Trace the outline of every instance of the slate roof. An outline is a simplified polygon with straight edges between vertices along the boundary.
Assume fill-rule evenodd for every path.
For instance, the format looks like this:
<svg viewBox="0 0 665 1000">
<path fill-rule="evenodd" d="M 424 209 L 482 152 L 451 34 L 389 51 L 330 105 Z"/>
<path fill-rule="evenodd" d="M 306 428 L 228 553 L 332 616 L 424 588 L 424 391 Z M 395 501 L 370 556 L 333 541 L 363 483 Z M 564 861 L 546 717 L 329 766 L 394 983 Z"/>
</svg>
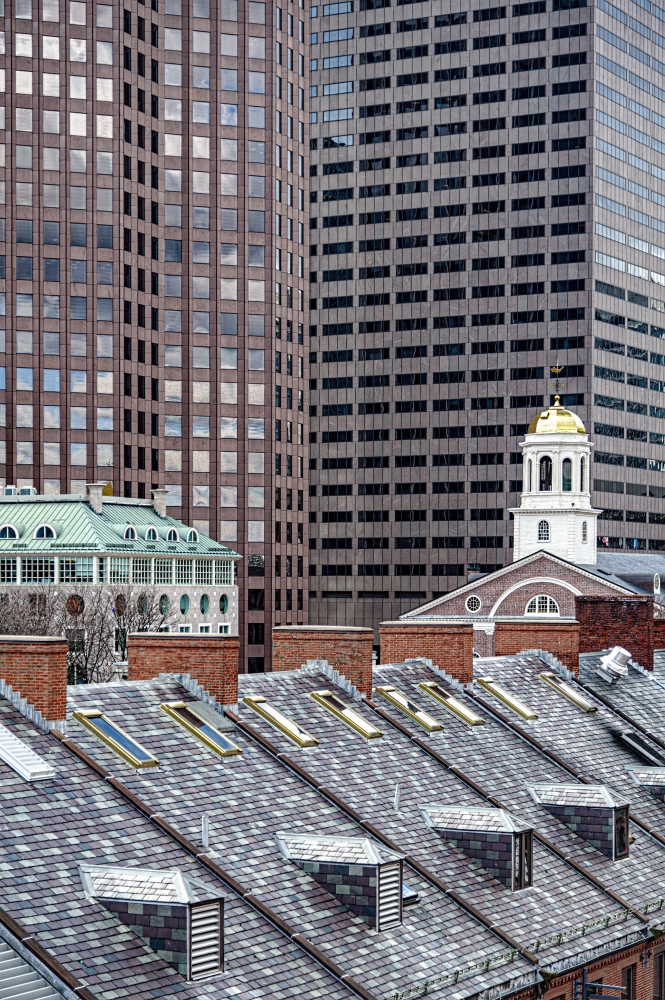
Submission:
<svg viewBox="0 0 665 1000">
<path fill-rule="evenodd" d="M 0 539 L 0 555 L 87 553 L 114 553 L 120 555 L 193 555 L 201 557 L 241 558 L 238 554 L 200 533 L 198 543 L 187 543 L 188 526 L 168 515 L 160 517 L 149 500 L 142 501 L 113 497 L 104 497 L 101 515 L 96 512 L 86 498 L 80 495 L 7 496 L 0 499 L 0 526 L 11 525 L 17 529 L 20 539 Z M 34 530 L 42 524 L 48 524 L 55 528 L 57 539 L 33 539 Z M 124 539 L 125 528 L 130 524 L 136 526 L 138 538 L 134 541 Z M 158 541 L 145 543 L 145 529 L 155 526 L 158 536 Z M 167 531 L 172 528 L 177 529 L 180 541 L 166 542 Z"/>
<path fill-rule="evenodd" d="M 102 1000 L 153 1000 L 158 996 L 190 1000 L 233 998 L 329 1000 L 349 1000 L 350 992 L 241 899 L 204 871 L 200 865 L 124 800 L 108 784 L 51 737 L 42 733 L 5 701 L 0 699 L 1 722 L 53 766 L 55 779 L 29 784 L 2 762 L 0 767 L 0 908 L 34 935 L 34 939 Z M 221 979 L 189 984 L 101 904 L 86 898 L 79 871 L 80 863 L 174 870 L 205 884 L 212 895 L 224 895 L 226 971 Z"/>
</svg>

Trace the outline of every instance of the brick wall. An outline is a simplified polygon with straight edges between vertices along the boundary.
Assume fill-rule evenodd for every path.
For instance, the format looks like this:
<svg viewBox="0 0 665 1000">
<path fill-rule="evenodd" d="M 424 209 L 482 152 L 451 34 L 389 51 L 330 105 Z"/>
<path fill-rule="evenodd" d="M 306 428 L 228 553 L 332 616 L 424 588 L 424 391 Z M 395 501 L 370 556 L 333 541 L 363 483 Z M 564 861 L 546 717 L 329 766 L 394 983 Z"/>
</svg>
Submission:
<svg viewBox="0 0 665 1000">
<path fill-rule="evenodd" d="M 54 722 L 64 720 L 66 716 L 67 660 L 67 640 L 59 637 L 0 636 L 0 677 L 40 712 L 45 719 Z"/>
<path fill-rule="evenodd" d="M 432 660 L 434 664 L 463 683 L 470 683 L 473 678 L 473 654 L 474 636 L 472 622 L 448 623 L 419 622 L 415 619 L 410 621 L 384 622 L 379 625 L 381 663 L 400 663 L 407 659 L 422 657 Z"/>
<path fill-rule="evenodd" d="M 655 956 L 654 941 L 643 942 L 616 954 L 610 958 L 586 964 L 588 982 L 600 981 L 621 985 L 623 970 L 632 967 L 634 972 L 632 995 L 632 1000 L 651 1000 L 657 993 L 657 982 L 654 978 Z M 576 979 L 581 986 L 581 970 L 579 967 L 567 973 L 551 979 L 547 985 L 545 992 L 541 994 L 542 1000 L 574 1000 Z M 663 952 L 662 946 L 657 950 Z"/>
<path fill-rule="evenodd" d="M 369 628 L 334 626 L 282 626 L 273 628 L 273 671 L 297 670 L 309 660 L 326 660 L 332 668 L 339 671 L 364 694 L 370 695 L 372 690 L 372 660 L 373 630 Z"/>
<path fill-rule="evenodd" d="M 655 618 L 653 624 L 653 638 L 654 650 L 665 649 L 665 618 Z"/>
<path fill-rule="evenodd" d="M 497 621 L 494 634 L 494 656 L 513 655 L 527 649 L 540 649 L 548 652 L 559 659 L 563 664 L 577 675 L 579 663 L 579 647 L 580 627 L 577 622 L 545 621 L 528 621 L 507 622 Z"/>
<path fill-rule="evenodd" d="M 653 606 L 653 595 L 616 597 L 582 596 L 576 598 L 576 617 L 580 624 L 580 653 L 595 652 L 618 645 L 626 648 L 643 667 L 653 670 L 654 629 Z"/>
<path fill-rule="evenodd" d="M 131 633 L 128 639 L 128 677 L 130 681 L 152 679 L 163 673 L 188 674 L 223 705 L 237 704 L 238 698 L 238 665 L 239 637 L 211 634 L 177 633 L 141 633 Z"/>
</svg>

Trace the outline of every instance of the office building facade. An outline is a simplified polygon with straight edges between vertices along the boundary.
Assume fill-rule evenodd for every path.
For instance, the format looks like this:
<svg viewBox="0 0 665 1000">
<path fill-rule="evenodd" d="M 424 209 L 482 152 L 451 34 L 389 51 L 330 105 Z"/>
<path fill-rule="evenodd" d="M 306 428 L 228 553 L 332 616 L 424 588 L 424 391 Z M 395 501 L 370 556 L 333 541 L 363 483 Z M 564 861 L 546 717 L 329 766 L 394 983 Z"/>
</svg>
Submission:
<svg viewBox="0 0 665 1000">
<path fill-rule="evenodd" d="M 169 513 L 240 552 L 242 669 L 261 670 L 271 665 L 266 643 L 277 607 L 283 609 L 282 621 L 306 620 L 307 590 L 297 573 L 302 561 L 307 482 L 304 332 L 309 324 L 303 283 L 307 160 L 304 10 L 289 2 L 283 12 L 258 0 L 196 0 L 191 7 L 176 0 L 98 4 L 69 0 L 14 0 L 6 6 L 2 40 L 3 138 L 2 302 L 5 319 L 2 346 L 3 483 L 50 493 L 84 492 L 85 482 L 110 482 L 116 495 L 149 499 L 154 486 L 167 486 Z M 275 506 L 282 508 L 283 535 L 275 535 Z"/>
<path fill-rule="evenodd" d="M 311 24 L 311 479 L 310 622 L 372 625 L 464 583 L 469 573 L 487 572 L 512 561 L 511 507 L 517 507 L 524 483 L 520 447 L 528 422 L 557 395 L 582 418 L 594 444 L 590 473 L 594 507 L 601 508 L 597 543 L 601 548 L 645 551 L 665 548 L 662 506 L 665 489 L 665 316 L 665 11 L 648 1 L 537 0 L 501 6 L 356 0 L 314 8 Z"/>
</svg>

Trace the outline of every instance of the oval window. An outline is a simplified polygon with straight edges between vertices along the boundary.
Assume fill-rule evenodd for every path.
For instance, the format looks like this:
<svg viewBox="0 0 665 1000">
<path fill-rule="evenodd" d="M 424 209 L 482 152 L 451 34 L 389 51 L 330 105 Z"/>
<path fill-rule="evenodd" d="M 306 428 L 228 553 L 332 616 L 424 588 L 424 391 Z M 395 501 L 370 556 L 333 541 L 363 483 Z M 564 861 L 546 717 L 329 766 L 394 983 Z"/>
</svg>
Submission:
<svg viewBox="0 0 665 1000">
<path fill-rule="evenodd" d="M 476 595 L 470 595 L 466 600 L 465 604 L 466 610 L 470 613 L 475 613 L 479 611 L 481 607 L 481 599 Z"/>
<path fill-rule="evenodd" d="M 220 597 L 219 606 L 221 614 L 225 614 L 228 612 L 229 602 L 228 597 L 225 593 Z"/>
<path fill-rule="evenodd" d="M 210 603 L 209 598 L 207 594 L 202 594 L 200 601 L 200 610 L 203 615 L 207 615 L 209 610 Z"/>
<path fill-rule="evenodd" d="M 183 615 L 188 613 L 190 606 L 190 600 L 187 595 L 183 594 L 180 600 L 180 610 Z"/>
<path fill-rule="evenodd" d="M 137 608 L 140 615 L 146 615 L 148 611 L 148 598 L 143 594 L 139 596 L 137 602 Z"/>
<path fill-rule="evenodd" d="M 66 610 L 69 615 L 76 616 L 82 614 L 85 608 L 85 603 L 83 597 L 76 594 L 72 594 L 67 598 L 65 606 Z"/>
<path fill-rule="evenodd" d="M 159 599 L 159 611 L 161 615 L 166 615 L 169 610 L 169 600 L 167 594 L 162 594 Z"/>
</svg>

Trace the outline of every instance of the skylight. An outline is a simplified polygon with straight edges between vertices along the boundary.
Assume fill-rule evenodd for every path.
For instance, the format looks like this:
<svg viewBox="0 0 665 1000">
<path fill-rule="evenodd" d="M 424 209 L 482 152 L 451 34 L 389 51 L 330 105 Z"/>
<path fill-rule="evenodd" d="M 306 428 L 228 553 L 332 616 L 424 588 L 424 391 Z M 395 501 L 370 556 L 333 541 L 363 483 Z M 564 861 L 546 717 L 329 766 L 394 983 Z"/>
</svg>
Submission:
<svg viewBox="0 0 665 1000">
<path fill-rule="evenodd" d="M 0 758 L 23 778 L 28 781 L 45 780 L 54 777 L 55 772 L 52 767 L 5 727 L 0 724 Z"/>
<path fill-rule="evenodd" d="M 224 757 L 240 755 L 242 751 L 236 744 L 207 721 L 198 715 L 194 706 L 183 702 L 161 704 L 163 711 L 186 730 L 197 738 L 207 747 L 220 756 Z"/>
<path fill-rule="evenodd" d="M 391 686 L 378 686 L 376 691 L 383 699 L 396 708 L 427 732 L 430 733 L 443 730 L 444 725 L 427 713 L 400 691 Z"/>
<path fill-rule="evenodd" d="M 310 696 L 315 702 L 323 707 L 337 718 L 344 722 L 353 730 L 368 740 L 380 738 L 384 735 L 379 729 L 365 719 L 357 712 L 346 704 L 332 692 L 328 690 L 311 692 Z"/>
<path fill-rule="evenodd" d="M 526 720 L 534 720 L 538 719 L 537 713 L 513 695 L 504 687 L 490 678 L 478 678 L 477 683 L 483 688 L 522 718 Z"/>
<path fill-rule="evenodd" d="M 245 696 L 242 702 L 250 708 L 299 747 L 315 747 L 319 745 L 319 741 L 312 736 L 305 730 L 269 703 L 263 696 Z"/>
<path fill-rule="evenodd" d="M 159 760 L 151 754 L 123 730 L 98 710 L 81 710 L 73 713 L 73 718 L 87 729 L 120 757 L 137 769 L 159 766 Z"/>
<path fill-rule="evenodd" d="M 485 720 L 478 715 L 469 708 L 459 699 L 450 694 L 443 686 L 436 682 L 421 682 L 418 687 L 427 693 L 463 721 L 470 726 L 477 726 L 484 725 Z"/>
<path fill-rule="evenodd" d="M 543 672 L 538 676 L 552 688 L 587 714 L 595 713 L 598 708 L 588 700 L 580 695 L 574 687 L 556 674 L 549 672 Z"/>
</svg>

